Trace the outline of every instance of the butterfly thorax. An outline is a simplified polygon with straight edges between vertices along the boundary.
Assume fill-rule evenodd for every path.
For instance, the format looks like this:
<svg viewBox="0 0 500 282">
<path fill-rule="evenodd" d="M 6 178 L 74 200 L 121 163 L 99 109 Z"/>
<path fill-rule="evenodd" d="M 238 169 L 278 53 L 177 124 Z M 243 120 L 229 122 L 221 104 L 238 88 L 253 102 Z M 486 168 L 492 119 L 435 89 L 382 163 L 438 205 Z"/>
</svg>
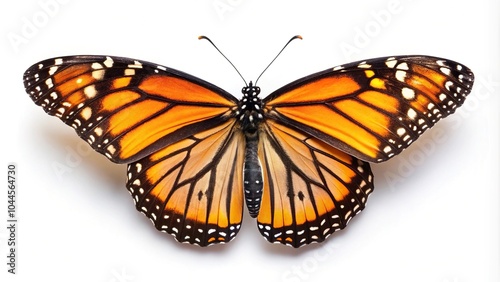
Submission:
<svg viewBox="0 0 500 282">
<path fill-rule="evenodd" d="M 242 92 L 243 96 L 239 103 L 237 112 L 236 113 L 241 125 L 242 131 L 247 135 L 252 135 L 256 133 L 258 126 L 263 120 L 262 101 L 258 96 L 260 92 L 260 88 L 258 86 L 254 86 L 252 82 L 250 82 L 249 85 L 242 88 Z"/>
</svg>

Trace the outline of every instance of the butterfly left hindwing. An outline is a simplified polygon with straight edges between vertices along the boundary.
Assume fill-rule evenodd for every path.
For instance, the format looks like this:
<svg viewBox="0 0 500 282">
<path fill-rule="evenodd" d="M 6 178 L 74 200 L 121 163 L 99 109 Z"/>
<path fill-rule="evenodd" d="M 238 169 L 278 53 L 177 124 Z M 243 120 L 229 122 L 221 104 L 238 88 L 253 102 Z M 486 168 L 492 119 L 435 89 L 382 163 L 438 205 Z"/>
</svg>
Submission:
<svg viewBox="0 0 500 282">
<path fill-rule="evenodd" d="M 128 179 L 127 186 L 134 199 L 137 209 L 149 217 L 158 230 L 171 234 L 180 242 L 187 242 L 204 246 L 216 243 L 228 242 L 233 239 L 239 230 L 242 218 L 243 202 L 243 177 L 244 138 L 240 131 L 235 130 L 235 121 L 233 120 L 209 130 L 203 131 L 166 147 L 151 155 L 128 166 Z"/>
</svg>

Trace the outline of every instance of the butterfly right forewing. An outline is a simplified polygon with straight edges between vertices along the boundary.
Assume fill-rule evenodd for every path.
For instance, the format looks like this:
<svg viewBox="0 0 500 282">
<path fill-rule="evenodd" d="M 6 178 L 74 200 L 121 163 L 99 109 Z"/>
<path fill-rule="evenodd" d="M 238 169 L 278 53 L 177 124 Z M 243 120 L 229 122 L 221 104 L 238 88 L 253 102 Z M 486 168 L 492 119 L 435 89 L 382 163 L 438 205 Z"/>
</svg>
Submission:
<svg viewBox="0 0 500 282">
<path fill-rule="evenodd" d="M 473 85 L 474 77 L 470 69 L 454 61 L 426 56 L 397 56 L 373 59 L 351 63 L 305 77 L 289 84 L 272 93 L 264 99 L 266 118 L 274 119 L 315 136 L 335 147 L 362 160 L 373 162 L 385 161 L 398 154 L 418 138 L 424 131 L 433 126 L 436 122 L 452 113 L 463 104 Z"/>
</svg>

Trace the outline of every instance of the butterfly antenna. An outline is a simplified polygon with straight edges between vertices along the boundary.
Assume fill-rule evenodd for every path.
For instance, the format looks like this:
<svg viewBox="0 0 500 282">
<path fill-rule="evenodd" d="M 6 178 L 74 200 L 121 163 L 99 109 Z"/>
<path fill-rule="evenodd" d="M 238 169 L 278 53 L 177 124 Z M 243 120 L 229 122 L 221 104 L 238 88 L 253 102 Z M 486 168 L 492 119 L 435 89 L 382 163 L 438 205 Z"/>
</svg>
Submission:
<svg viewBox="0 0 500 282">
<path fill-rule="evenodd" d="M 235 66 L 220 50 L 208 37 L 202 35 L 197 38 L 200 40 L 204 39 L 206 40 L 224 57 L 231 65 L 236 71 L 242 79 L 244 82 L 246 87 L 247 86 L 248 86 L 247 82 Z"/>
<path fill-rule="evenodd" d="M 297 35 L 295 36 L 294 36 L 289 40 L 275 57 L 267 66 L 258 77 L 255 82 L 255 85 L 257 85 L 257 82 L 263 74 L 271 65 L 278 57 L 283 51 L 293 40 L 298 39 L 303 39 L 302 36 L 298 35 Z"/>
</svg>

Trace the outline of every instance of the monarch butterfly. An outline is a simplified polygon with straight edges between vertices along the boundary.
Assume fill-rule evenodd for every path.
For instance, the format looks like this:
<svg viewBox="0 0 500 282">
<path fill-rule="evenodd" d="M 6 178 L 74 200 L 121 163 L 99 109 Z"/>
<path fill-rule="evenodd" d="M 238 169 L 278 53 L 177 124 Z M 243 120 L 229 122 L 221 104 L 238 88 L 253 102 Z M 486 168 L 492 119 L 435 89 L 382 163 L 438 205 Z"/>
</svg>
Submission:
<svg viewBox="0 0 500 282">
<path fill-rule="evenodd" d="M 251 216 L 256 218 L 259 231 L 268 241 L 298 247 L 314 242 L 321 242 L 334 232 L 344 228 L 355 215 L 364 209 L 367 198 L 373 190 L 373 176 L 369 164 L 385 161 L 400 153 L 436 122 L 452 113 L 462 104 L 472 88 L 474 76 L 466 66 L 450 60 L 427 56 L 395 56 L 359 61 L 312 74 L 283 86 L 263 99 L 259 98 L 260 88 L 251 82 L 242 89 L 243 98 L 239 100 L 219 87 L 181 71 L 140 60 L 108 56 L 68 56 L 45 60 L 30 67 L 24 74 L 24 84 L 27 92 L 35 103 L 70 126 L 94 149 L 116 163 L 127 163 L 127 185 L 138 210 L 148 216 L 158 230 L 173 235 L 177 241 L 203 246 L 229 242 L 238 234 L 242 220 L 244 200 Z"/>
</svg>

